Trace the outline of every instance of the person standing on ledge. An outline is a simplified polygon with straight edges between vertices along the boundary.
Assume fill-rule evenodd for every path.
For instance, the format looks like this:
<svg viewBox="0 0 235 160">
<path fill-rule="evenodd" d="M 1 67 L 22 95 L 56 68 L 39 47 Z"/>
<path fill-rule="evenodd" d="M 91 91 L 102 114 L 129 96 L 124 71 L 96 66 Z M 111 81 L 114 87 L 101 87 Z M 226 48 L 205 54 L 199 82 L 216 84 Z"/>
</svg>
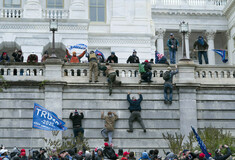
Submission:
<svg viewBox="0 0 235 160">
<path fill-rule="evenodd" d="M 202 54 L 204 57 L 205 63 L 208 64 L 208 60 L 207 51 L 209 46 L 202 36 L 199 36 L 197 40 L 195 41 L 193 46 L 194 50 L 195 53 L 197 47 L 198 52 L 198 56 L 199 64 L 202 64 Z"/>
<path fill-rule="evenodd" d="M 164 87 L 164 99 L 165 99 L 164 103 L 167 104 L 168 101 L 170 105 L 171 103 L 172 105 L 172 98 L 173 86 L 172 84 L 173 80 L 173 76 L 178 73 L 177 65 L 175 65 L 176 71 L 172 71 L 171 67 L 166 68 L 169 70 L 167 71 L 163 74 L 163 79 L 165 80 Z M 168 97 L 168 89 L 169 91 L 169 100 Z"/>
<path fill-rule="evenodd" d="M 139 61 L 139 57 L 137 55 L 137 51 L 135 50 L 133 50 L 133 54 L 128 58 L 127 63 L 130 63 L 128 62 L 133 63 L 141 63 Z"/>
<path fill-rule="evenodd" d="M 107 115 L 108 116 L 104 116 L 104 112 L 101 113 L 101 119 L 105 120 L 105 127 L 106 128 L 102 129 L 101 133 L 102 135 L 105 139 L 103 140 L 108 141 L 109 141 L 109 145 L 112 145 L 112 139 L 115 123 L 115 121 L 118 120 L 118 117 L 116 113 L 114 112 L 109 111 Z"/>
<path fill-rule="evenodd" d="M 89 82 L 92 82 L 92 74 L 94 71 L 95 79 L 95 83 L 98 82 L 99 82 L 98 79 L 98 59 L 94 51 L 90 51 L 90 54 L 88 55 L 89 65 Z"/>
<path fill-rule="evenodd" d="M 73 127 L 74 137 L 77 137 L 79 133 L 80 133 L 83 138 L 84 130 L 82 127 L 82 120 L 84 117 L 83 112 L 80 112 L 80 116 L 77 110 L 75 110 L 74 115 L 73 115 L 72 111 L 70 114 L 69 119 L 71 119 L 73 124 Z"/>
<path fill-rule="evenodd" d="M 132 99 L 130 99 L 130 91 L 127 95 L 127 99 L 130 104 L 129 108 L 128 108 L 131 113 L 130 117 L 129 118 L 129 130 L 128 128 L 127 132 L 133 132 L 133 121 L 137 120 L 140 124 L 143 129 L 144 132 L 146 132 L 146 130 L 145 126 L 141 117 L 141 108 L 140 103 L 142 102 L 143 98 L 141 93 L 139 93 L 139 97 L 138 101 L 133 95 Z"/>
<path fill-rule="evenodd" d="M 177 39 L 176 40 L 173 33 L 170 34 L 170 39 L 168 39 L 167 45 L 169 48 L 170 58 L 170 62 L 171 64 L 175 64 L 176 62 L 175 63 L 176 59 L 175 61 L 176 57 L 176 53 L 178 49 L 179 45 L 179 43 Z"/>
</svg>

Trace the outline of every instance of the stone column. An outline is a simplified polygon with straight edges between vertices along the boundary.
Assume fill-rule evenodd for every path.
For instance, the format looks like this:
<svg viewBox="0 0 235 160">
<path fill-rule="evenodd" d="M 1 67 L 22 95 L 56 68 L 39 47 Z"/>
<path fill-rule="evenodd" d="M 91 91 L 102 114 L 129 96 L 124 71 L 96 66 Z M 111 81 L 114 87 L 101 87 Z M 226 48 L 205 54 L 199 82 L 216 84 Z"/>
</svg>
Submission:
<svg viewBox="0 0 235 160">
<path fill-rule="evenodd" d="M 197 87 L 201 84 L 197 84 L 195 78 L 194 74 L 195 70 L 195 66 L 196 66 L 193 61 L 179 61 L 178 68 L 179 69 L 178 78 L 176 83 L 176 87 L 179 89 L 178 94 L 179 92 L 179 96 L 180 116 L 180 131 L 185 137 L 184 141 L 188 140 L 188 136 L 191 131 L 191 126 L 193 126 L 196 130 L 197 128 L 197 112 L 196 95 L 196 91 Z"/>
<path fill-rule="evenodd" d="M 191 32 L 187 32 L 189 33 L 185 34 L 185 42 L 186 52 L 186 56 L 189 60 L 190 58 L 190 54 L 189 43 L 189 39 Z"/>
<path fill-rule="evenodd" d="M 24 6 L 23 18 L 38 18 L 36 19 L 42 18 L 42 8 L 39 0 L 27 0 Z"/>
<path fill-rule="evenodd" d="M 88 4 L 89 5 L 88 1 L 82 0 L 72 0 L 70 5 L 69 12 L 69 18 L 72 19 L 88 19 L 88 6 L 89 8 Z"/>
<path fill-rule="evenodd" d="M 63 97 L 63 88 L 65 84 L 62 81 L 61 83 L 62 75 L 62 64 L 61 60 L 57 59 L 50 59 L 49 57 L 45 63 L 45 80 L 47 81 L 45 84 L 45 108 L 55 113 L 58 117 L 58 118 L 62 119 L 62 115 Z M 44 133 L 46 138 L 48 139 L 57 140 L 62 140 L 62 132 L 61 130 L 57 136 L 53 136 L 52 132 L 45 131 Z"/>
<path fill-rule="evenodd" d="M 235 64 L 234 62 L 233 49 L 233 41 L 231 37 L 229 30 L 227 33 L 226 31 L 227 39 L 227 49 L 228 49 L 226 53 L 228 54 L 228 63 L 231 65 Z"/>
<path fill-rule="evenodd" d="M 211 65 L 215 65 L 215 52 L 211 50 L 214 49 L 215 49 L 214 44 L 214 40 L 216 33 L 216 31 L 212 30 L 208 31 L 206 31 L 206 35 L 208 42 L 209 47 L 208 50 L 208 56 L 209 64 Z"/>
<path fill-rule="evenodd" d="M 161 29 L 157 29 L 156 31 L 157 41 L 157 51 L 162 54 L 164 54 L 164 41 L 165 29 L 159 28 Z"/>
</svg>

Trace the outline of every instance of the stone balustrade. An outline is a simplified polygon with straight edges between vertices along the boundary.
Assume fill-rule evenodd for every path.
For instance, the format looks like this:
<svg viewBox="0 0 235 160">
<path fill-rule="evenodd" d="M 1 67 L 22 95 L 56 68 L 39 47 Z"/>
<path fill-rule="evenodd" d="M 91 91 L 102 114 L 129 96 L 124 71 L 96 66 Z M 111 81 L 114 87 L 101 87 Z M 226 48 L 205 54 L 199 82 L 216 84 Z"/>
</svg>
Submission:
<svg viewBox="0 0 235 160">
<path fill-rule="evenodd" d="M 23 9 L 21 8 L 1 8 L 0 11 L 0 18 L 22 18 L 23 14 Z"/>
<path fill-rule="evenodd" d="M 155 6 L 160 4 L 164 6 L 174 5 L 175 6 L 187 5 L 190 6 L 215 6 L 213 7 L 225 6 L 227 2 L 227 0 L 152 0 L 152 6 L 155 7 Z"/>
<path fill-rule="evenodd" d="M 69 15 L 69 11 L 68 10 L 60 9 L 44 9 L 43 12 L 43 18 L 47 18 L 52 19 L 50 18 L 61 19 L 67 19 Z"/>
<path fill-rule="evenodd" d="M 0 64 L 0 74 L 3 75 L 6 80 L 14 81 L 23 80 L 28 80 L 41 81 L 46 80 L 46 71 L 47 63 L 28 64 L 26 63 L 9 63 L 5 64 Z M 232 66 L 217 66 L 201 65 L 191 66 L 191 67 L 195 67 L 194 77 L 196 83 L 205 84 L 234 84 L 235 74 L 235 68 Z M 62 76 L 60 80 L 73 83 L 84 83 L 88 82 L 89 78 L 89 68 L 88 64 L 84 63 L 78 64 L 61 64 L 58 66 L 62 66 L 60 71 Z M 113 67 L 117 74 L 117 79 L 122 81 L 124 83 L 138 83 L 140 79 L 140 74 L 138 70 L 138 64 L 112 64 Z M 167 65 L 153 64 L 152 67 L 152 76 L 153 84 L 160 84 L 165 83 L 161 75 L 166 71 Z M 99 73 L 99 80 L 106 83 L 106 78 L 101 70 Z M 174 79 L 178 84 L 178 75 Z"/>
</svg>

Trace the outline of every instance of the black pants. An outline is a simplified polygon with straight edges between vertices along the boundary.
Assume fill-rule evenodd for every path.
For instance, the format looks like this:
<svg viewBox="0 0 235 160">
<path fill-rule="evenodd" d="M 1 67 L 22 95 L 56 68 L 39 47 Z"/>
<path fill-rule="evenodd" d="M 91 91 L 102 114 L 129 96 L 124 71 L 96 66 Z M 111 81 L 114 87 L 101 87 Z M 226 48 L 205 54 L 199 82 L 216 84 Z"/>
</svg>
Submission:
<svg viewBox="0 0 235 160">
<path fill-rule="evenodd" d="M 74 136 L 75 137 L 77 137 L 79 134 L 79 132 L 82 136 L 83 138 L 84 131 L 85 130 L 81 127 L 77 128 L 73 128 Z"/>
<path fill-rule="evenodd" d="M 131 114 L 130 118 L 129 116 L 129 128 L 132 132 L 133 128 L 133 123 L 135 120 L 140 123 L 141 127 L 144 129 L 146 129 L 140 114 L 140 111 L 133 111 Z"/>
</svg>

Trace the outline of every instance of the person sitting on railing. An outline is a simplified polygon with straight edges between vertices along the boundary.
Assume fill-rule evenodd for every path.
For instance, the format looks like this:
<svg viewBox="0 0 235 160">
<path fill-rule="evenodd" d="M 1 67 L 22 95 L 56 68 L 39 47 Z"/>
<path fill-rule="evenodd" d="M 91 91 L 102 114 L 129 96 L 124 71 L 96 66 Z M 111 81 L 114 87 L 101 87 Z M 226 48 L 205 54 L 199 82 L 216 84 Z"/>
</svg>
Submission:
<svg viewBox="0 0 235 160">
<path fill-rule="evenodd" d="M 121 81 L 117 81 L 116 78 L 117 75 L 115 71 L 111 66 L 109 63 L 105 63 L 107 64 L 105 66 L 101 66 L 99 63 L 99 69 L 103 71 L 105 71 L 105 75 L 107 76 L 107 79 L 109 87 L 109 95 L 113 94 L 112 93 L 112 88 L 113 84 L 116 84 L 121 85 Z"/>
<path fill-rule="evenodd" d="M 147 82 L 149 83 L 154 81 L 151 80 L 152 76 L 152 71 L 151 73 L 152 68 L 151 64 L 147 61 L 149 60 L 144 60 L 146 61 L 141 64 L 139 64 L 139 71 L 141 75 L 141 81 L 140 79 L 139 83 L 143 82 Z"/>
<path fill-rule="evenodd" d="M 24 56 L 23 58 L 22 51 L 20 50 L 15 50 L 15 52 L 13 52 L 12 56 L 14 57 L 14 61 L 17 62 L 23 62 Z"/>
<path fill-rule="evenodd" d="M 172 105 L 172 92 L 173 88 L 172 84 L 173 80 L 173 76 L 178 73 L 177 65 L 175 65 L 176 71 L 172 71 L 171 67 L 166 68 L 169 70 L 167 71 L 163 74 L 163 79 L 165 80 L 164 87 L 164 96 L 165 100 L 164 102 L 166 105 L 168 101 L 170 105 L 171 103 Z M 169 89 L 169 100 L 168 97 L 168 92 L 167 92 Z"/>
<path fill-rule="evenodd" d="M 208 60 L 207 51 L 209 46 L 207 42 L 206 42 L 202 36 L 199 36 L 197 40 L 195 41 L 193 46 L 194 50 L 195 53 L 197 47 L 198 51 L 197 49 L 198 53 L 198 56 L 199 64 L 202 64 L 202 54 L 204 57 L 205 63 L 208 64 Z"/>
<path fill-rule="evenodd" d="M 49 59 L 49 55 L 48 51 L 45 51 L 41 60 L 41 62 L 45 62 L 48 57 Z"/>
<path fill-rule="evenodd" d="M 115 54 L 115 52 L 111 52 L 111 54 L 106 61 L 106 62 L 111 63 L 118 63 L 118 58 Z"/>
<path fill-rule="evenodd" d="M 29 55 L 27 59 L 27 63 L 37 63 L 38 61 L 38 56 L 35 54 L 33 53 Z"/>
<path fill-rule="evenodd" d="M 71 57 L 70 63 L 80 63 L 80 59 L 84 56 L 87 50 L 84 50 L 80 55 L 76 56 L 76 52 L 75 51 L 71 54 L 74 54 L 71 56 L 68 51 L 69 50 L 66 51 L 67 55 Z"/>
<path fill-rule="evenodd" d="M 139 57 L 137 55 L 137 51 L 135 50 L 133 50 L 133 54 L 128 58 L 127 63 L 130 63 L 128 62 L 133 63 L 141 63 L 139 61 Z"/>
<path fill-rule="evenodd" d="M 169 62 L 168 62 L 166 57 L 162 54 L 158 53 L 160 54 L 156 54 L 156 56 L 155 63 L 158 64 L 165 64 L 169 65 Z"/>
<path fill-rule="evenodd" d="M 8 52 L 3 52 L 0 57 L 0 62 L 10 62 L 10 58 L 7 53 Z"/>
</svg>

